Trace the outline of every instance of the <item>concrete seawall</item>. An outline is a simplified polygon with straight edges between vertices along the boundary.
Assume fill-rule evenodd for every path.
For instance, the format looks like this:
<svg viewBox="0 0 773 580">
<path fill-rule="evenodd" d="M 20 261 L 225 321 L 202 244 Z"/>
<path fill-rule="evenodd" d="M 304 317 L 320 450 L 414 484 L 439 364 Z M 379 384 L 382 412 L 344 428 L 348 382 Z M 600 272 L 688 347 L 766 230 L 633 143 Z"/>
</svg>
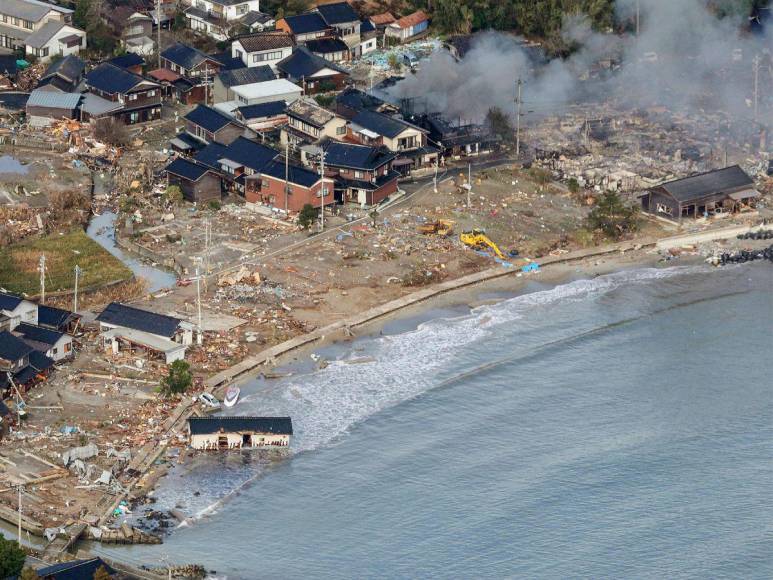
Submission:
<svg viewBox="0 0 773 580">
<path fill-rule="evenodd" d="M 211 391 L 228 383 L 250 372 L 259 366 L 295 350 L 312 344 L 336 333 L 359 327 L 408 307 L 449 292 L 499 278 L 515 275 L 520 272 L 520 268 L 512 268 L 496 267 L 441 283 L 412 293 L 379 306 L 374 307 L 362 313 L 274 346 L 246 359 L 227 369 L 209 378 L 205 383 L 206 388 Z M 623 252 L 655 245 L 656 241 L 652 240 L 612 244 L 599 248 L 592 248 L 569 253 L 558 256 L 551 256 L 535 261 L 542 267 L 552 264 L 563 263 L 613 253 Z"/>
<path fill-rule="evenodd" d="M 756 224 L 758 225 L 751 225 L 731 226 L 665 238 L 661 239 L 656 242 L 656 247 L 660 250 L 667 250 L 673 248 L 710 242 L 716 240 L 734 238 L 739 235 L 749 232 L 765 229 L 764 225 Z"/>
</svg>

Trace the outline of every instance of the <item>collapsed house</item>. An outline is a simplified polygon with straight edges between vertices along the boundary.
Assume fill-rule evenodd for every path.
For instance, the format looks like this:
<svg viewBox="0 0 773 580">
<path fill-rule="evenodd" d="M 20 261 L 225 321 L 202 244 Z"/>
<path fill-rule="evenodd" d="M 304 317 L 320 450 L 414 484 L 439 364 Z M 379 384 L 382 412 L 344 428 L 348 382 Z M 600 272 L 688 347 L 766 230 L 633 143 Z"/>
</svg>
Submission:
<svg viewBox="0 0 773 580">
<path fill-rule="evenodd" d="M 195 449 L 204 450 L 220 450 L 250 448 L 269 448 L 282 449 L 288 447 L 293 433 L 292 421 L 290 417 L 258 417 L 221 416 L 217 417 L 189 417 L 189 424 L 190 446 Z"/>
<path fill-rule="evenodd" d="M 711 171 L 664 183 L 648 190 L 640 195 L 642 210 L 656 216 L 678 221 L 687 218 L 707 217 L 722 213 L 732 213 L 753 207 L 760 194 L 755 188 L 754 181 L 737 164 L 723 169 Z"/>
<path fill-rule="evenodd" d="M 489 153 L 501 142 L 501 137 L 493 133 L 486 125 L 471 123 L 455 125 L 438 113 L 420 115 L 415 121 L 417 125 L 429 131 L 429 139 L 440 147 L 442 155 L 446 158 L 456 158 L 479 155 Z"/>
<path fill-rule="evenodd" d="M 28 390 L 37 381 L 44 380 L 50 368 L 54 366 L 54 361 L 38 350 L 23 340 L 7 330 L 2 330 L 0 334 L 0 395 L 7 394 L 13 386 L 22 391 Z"/>
<path fill-rule="evenodd" d="M 114 302 L 106 307 L 96 318 L 102 332 L 100 337 L 105 348 L 109 348 L 114 355 L 119 353 L 122 347 L 130 352 L 139 351 L 162 356 L 167 364 L 184 359 L 187 347 L 193 343 L 193 325 L 175 317 L 159 314 Z"/>
</svg>

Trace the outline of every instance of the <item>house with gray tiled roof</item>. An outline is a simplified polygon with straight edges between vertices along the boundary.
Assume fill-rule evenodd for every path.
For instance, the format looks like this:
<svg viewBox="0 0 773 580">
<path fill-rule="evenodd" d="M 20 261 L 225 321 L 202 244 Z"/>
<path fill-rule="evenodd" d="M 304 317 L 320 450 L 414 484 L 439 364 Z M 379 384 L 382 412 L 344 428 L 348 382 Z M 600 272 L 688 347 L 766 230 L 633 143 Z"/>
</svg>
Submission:
<svg viewBox="0 0 773 580">
<path fill-rule="evenodd" d="M 37 0 L 0 0 L 0 47 L 13 50 L 21 50 L 30 58 L 36 58 L 45 62 L 57 55 L 77 54 L 86 44 L 86 33 L 72 25 L 72 10 Z"/>
</svg>

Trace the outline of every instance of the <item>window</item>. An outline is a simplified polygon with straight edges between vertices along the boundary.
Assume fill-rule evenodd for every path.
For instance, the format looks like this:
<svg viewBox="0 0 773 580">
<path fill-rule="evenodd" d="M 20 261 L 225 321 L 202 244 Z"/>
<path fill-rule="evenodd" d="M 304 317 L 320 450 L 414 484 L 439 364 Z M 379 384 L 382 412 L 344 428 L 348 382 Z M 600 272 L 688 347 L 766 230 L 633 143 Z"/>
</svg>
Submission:
<svg viewBox="0 0 773 580">
<path fill-rule="evenodd" d="M 355 169 L 354 174 L 355 179 L 359 179 L 363 178 L 364 175 L 362 171 L 356 170 Z"/>
<path fill-rule="evenodd" d="M 249 10 L 249 4 L 242 4 L 237 7 L 237 14 L 241 15 L 246 14 Z"/>
<path fill-rule="evenodd" d="M 235 49 L 234 54 L 235 52 L 235 58 L 237 58 L 241 59 L 243 54 L 241 50 Z"/>
<path fill-rule="evenodd" d="M 32 22 L 27 20 L 23 20 L 23 26 L 25 29 L 32 30 L 33 28 L 33 24 Z"/>
<path fill-rule="evenodd" d="M 336 128 L 336 134 L 338 135 L 342 135 L 346 134 L 346 125 L 339 127 Z"/>
<path fill-rule="evenodd" d="M 151 90 L 147 92 L 147 97 L 154 97 L 156 93 L 156 91 L 155 90 Z"/>
<path fill-rule="evenodd" d="M 52 352 L 54 355 L 58 354 L 58 348 L 54 348 L 53 347 Z"/>
<path fill-rule="evenodd" d="M 137 98 L 137 94 L 130 94 L 128 95 L 127 96 L 127 100 L 132 101 L 136 100 Z"/>
<path fill-rule="evenodd" d="M 67 353 L 71 352 L 72 348 L 72 344 L 70 343 L 65 343 L 64 348 L 64 352 Z"/>
<path fill-rule="evenodd" d="M 129 115 L 130 123 L 135 123 L 139 121 L 139 112 L 135 112 L 137 111 L 133 112 Z"/>
</svg>

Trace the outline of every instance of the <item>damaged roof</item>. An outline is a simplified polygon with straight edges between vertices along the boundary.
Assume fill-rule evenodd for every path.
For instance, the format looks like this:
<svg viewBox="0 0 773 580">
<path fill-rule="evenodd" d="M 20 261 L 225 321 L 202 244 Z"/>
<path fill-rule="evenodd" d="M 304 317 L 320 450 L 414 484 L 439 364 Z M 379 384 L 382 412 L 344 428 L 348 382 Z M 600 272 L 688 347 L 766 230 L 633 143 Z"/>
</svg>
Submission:
<svg viewBox="0 0 773 580">
<path fill-rule="evenodd" d="M 679 202 L 685 202 L 714 195 L 728 194 L 745 189 L 754 189 L 754 182 L 739 165 L 733 165 L 725 168 L 711 171 L 664 183 L 658 186 Z"/>
<path fill-rule="evenodd" d="M 348 46 L 341 39 L 335 38 L 320 38 L 306 41 L 306 45 L 312 53 L 323 54 L 329 54 L 348 51 Z"/>
<path fill-rule="evenodd" d="M 295 101 L 287 107 L 287 113 L 316 127 L 321 128 L 336 117 L 334 113 L 322 107 L 314 100 L 307 98 L 302 98 Z"/>
<path fill-rule="evenodd" d="M 96 317 L 96 321 L 109 325 L 134 329 L 169 338 L 173 336 L 179 327 L 181 320 L 177 318 L 140 309 L 116 302 L 112 302 Z"/>
<path fill-rule="evenodd" d="M 59 60 L 54 62 L 48 66 L 41 78 L 44 79 L 54 75 L 60 76 L 66 80 L 73 82 L 77 81 L 82 75 L 86 66 L 85 62 L 76 55 L 69 55 Z"/>
<path fill-rule="evenodd" d="M 416 129 L 422 132 L 426 133 L 427 131 L 409 123 L 387 115 L 373 111 L 362 110 L 352 119 L 352 123 L 360 127 L 371 131 L 379 135 L 391 138 L 395 138 L 407 129 Z"/>
<path fill-rule="evenodd" d="M 224 432 L 244 432 L 267 433 L 285 435 L 293 435 L 292 421 L 290 417 L 281 417 L 220 416 L 216 417 L 189 417 L 190 434 L 194 435 Z"/>
</svg>

